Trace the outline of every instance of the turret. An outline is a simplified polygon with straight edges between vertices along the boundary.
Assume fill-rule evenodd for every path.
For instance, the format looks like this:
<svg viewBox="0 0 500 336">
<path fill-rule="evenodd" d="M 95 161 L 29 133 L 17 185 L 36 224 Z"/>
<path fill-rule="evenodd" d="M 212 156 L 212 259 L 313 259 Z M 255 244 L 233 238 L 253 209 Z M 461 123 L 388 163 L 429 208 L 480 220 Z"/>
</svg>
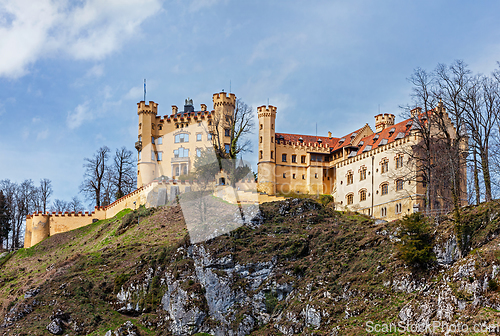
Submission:
<svg viewBox="0 0 500 336">
<path fill-rule="evenodd" d="M 275 123 L 277 108 L 273 106 L 261 106 L 257 108 L 259 127 L 259 146 L 258 159 L 259 157 L 258 166 L 258 190 L 266 193 L 270 195 L 274 195 L 276 191 L 276 178 L 275 169 L 276 163 L 275 138 Z"/>
<path fill-rule="evenodd" d="M 215 124 L 219 126 L 218 134 L 222 135 L 223 138 L 220 142 L 222 147 L 224 145 L 230 144 L 230 137 L 226 136 L 226 132 L 225 130 L 230 128 L 230 125 L 228 121 L 227 117 L 232 118 L 234 114 L 234 112 L 236 101 L 236 96 L 232 93 L 221 92 L 213 95 L 213 103 L 214 113 L 213 120 Z"/>
<path fill-rule="evenodd" d="M 152 101 L 147 104 L 143 101 L 137 103 L 138 107 L 139 124 L 138 135 L 138 140 L 135 147 L 138 151 L 138 163 L 137 167 L 138 171 L 137 182 L 137 187 L 139 188 L 152 181 L 155 177 L 156 160 L 153 153 L 155 152 L 155 146 L 152 142 L 153 136 L 156 137 L 156 128 L 155 124 L 157 112 L 158 104 Z"/>
<path fill-rule="evenodd" d="M 381 131 L 390 126 L 393 126 L 395 121 L 395 117 L 394 115 L 385 113 L 386 114 L 380 114 L 375 116 L 375 128 L 377 133 Z"/>
</svg>

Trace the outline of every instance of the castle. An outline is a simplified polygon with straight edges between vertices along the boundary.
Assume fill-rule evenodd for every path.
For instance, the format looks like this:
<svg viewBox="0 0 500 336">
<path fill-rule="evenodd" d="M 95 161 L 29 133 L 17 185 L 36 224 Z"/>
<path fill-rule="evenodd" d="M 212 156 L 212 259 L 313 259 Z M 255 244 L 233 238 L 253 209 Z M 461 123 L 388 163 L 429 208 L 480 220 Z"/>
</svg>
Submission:
<svg viewBox="0 0 500 336">
<path fill-rule="evenodd" d="M 338 208 L 351 210 L 387 220 L 393 220 L 410 213 L 424 210 L 425 182 L 417 172 L 418 167 L 410 163 L 413 146 L 421 141 L 418 124 L 413 120 L 423 113 L 419 107 L 411 111 L 412 117 L 395 124 L 395 116 L 391 114 L 379 114 L 375 116 L 375 133 L 368 124 L 341 137 L 332 137 L 331 131 L 327 136 L 316 136 L 281 133 L 275 132 L 277 107 L 271 106 L 262 106 L 257 109 L 259 124 L 258 190 L 270 195 L 295 193 L 332 195 Z M 435 109 L 426 113 L 446 112 L 441 102 Z M 447 122 L 452 134 L 454 134 L 454 128 L 448 117 Z M 441 194 L 447 194 L 446 189 Z M 462 174 L 466 174 L 464 167 Z"/>
<path fill-rule="evenodd" d="M 375 116 L 375 133 L 368 124 L 341 137 L 319 136 L 279 133 L 275 132 L 277 107 L 260 105 L 257 109 L 258 119 L 258 177 L 257 190 L 263 194 L 256 197 L 250 195 L 249 203 L 261 202 L 282 199 L 274 196 L 295 193 L 332 195 L 338 207 L 363 213 L 378 218 L 389 220 L 397 219 L 406 214 L 423 209 L 425 188 L 424 181 L 416 179 L 406 179 L 410 175 L 416 175 L 414 166 L 409 163 L 412 146 L 420 141 L 419 130 L 413 119 L 422 113 L 420 108 L 412 109 L 412 117 L 395 124 L 395 116 L 391 114 L 379 114 Z M 181 177 L 193 172 L 195 159 L 204 151 L 211 152 L 217 134 L 217 143 L 227 149 L 230 144 L 230 126 L 236 103 L 236 96 L 231 93 L 220 92 L 213 95 L 213 110 L 208 112 L 206 104 L 200 104 L 200 110 L 196 111 L 192 99 L 187 99 L 181 112 L 175 104 L 170 115 L 158 116 L 158 103 L 142 101 L 138 103 L 138 139 L 135 145 L 137 152 L 137 190 L 104 207 L 96 207 L 92 213 L 46 213 L 38 212 L 27 216 L 24 247 L 30 247 L 52 235 L 85 226 L 95 221 L 110 218 L 125 208 L 136 209 L 139 205 L 160 206 L 174 200 L 177 195 L 196 189 L 198 184 L 184 181 Z M 216 196 L 234 203 L 243 203 L 250 193 L 231 192 L 225 193 L 219 189 Z M 224 173 L 214 178 L 217 185 L 224 184 Z M 431 113 L 445 111 L 441 103 Z M 242 188 L 253 189 L 243 183 Z M 448 118 L 450 130 L 454 128 Z"/>
</svg>

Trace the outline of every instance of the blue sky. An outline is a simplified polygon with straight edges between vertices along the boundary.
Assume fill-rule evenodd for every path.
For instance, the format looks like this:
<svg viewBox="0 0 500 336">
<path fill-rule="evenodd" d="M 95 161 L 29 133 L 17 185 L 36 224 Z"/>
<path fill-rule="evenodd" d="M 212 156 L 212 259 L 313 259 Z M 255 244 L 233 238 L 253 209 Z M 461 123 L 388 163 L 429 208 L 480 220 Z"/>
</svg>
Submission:
<svg viewBox="0 0 500 336">
<path fill-rule="evenodd" d="M 431 70 L 438 64 L 462 59 L 476 72 L 490 73 L 500 58 L 500 3 L 495 1 L 470 2 L 466 1 L 261 1 L 197 0 L 175 1 L 143 0 L 91 0 L 87 1 L 41 0 L 0 0 L 0 178 L 20 182 L 25 179 L 50 178 L 54 185 L 54 198 L 69 200 L 76 195 L 83 176 L 83 157 L 90 157 L 102 144 L 114 148 L 125 146 L 132 150 L 137 137 L 136 103 L 142 99 L 143 79 L 148 79 L 147 100 L 158 102 L 161 115 L 170 114 L 172 104 L 180 106 L 190 96 L 198 109 L 201 102 L 211 106 L 213 93 L 229 89 L 254 108 L 267 103 L 278 107 L 277 132 L 315 134 L 326 135 L 328 131 L 340 136 L 373 121 L 378 111 L 400 114 L 399 106 L 410 102 L 408 77 L 417 66 Z M 255 155 L 248 158 L 255 163 Z"/>
</svg>

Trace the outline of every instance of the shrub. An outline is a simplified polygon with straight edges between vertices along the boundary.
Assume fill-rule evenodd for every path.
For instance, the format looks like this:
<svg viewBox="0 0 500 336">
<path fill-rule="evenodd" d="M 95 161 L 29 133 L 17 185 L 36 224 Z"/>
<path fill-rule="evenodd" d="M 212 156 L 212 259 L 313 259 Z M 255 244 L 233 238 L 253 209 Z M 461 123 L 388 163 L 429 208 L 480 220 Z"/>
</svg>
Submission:
<svg viewBox="0 0 500 336">
<path fill-rule="evenodd" d="M 435 260 L 435 256 L 433 252 L 433 241 L 431 233 L 431 229 L 426 218 L 420 213 L 413 213 L 413 214 L 404 216 L 404 217 L 401 221 L 401 233 L 400 235 L 401 241 L 396 245 L 399 252 L 399 257 L 408 264 L 415 267 L 422 267 Z"/>
<path fill-rule="evenodd" d="M 498 284 L 495 279 L 490 279 L 488 282 L 488 287 L 490 291 L 496 291 L 498 288 Z"/>
<path fill-rule="evenodd" d="M 334 199 L 332 195 L 327 194 L 323 194 L 319 196 L 319 201 L 321 204 L 326 205 L 332 202 L 333 202 Z"/>
<path fill-rule="evenodd" d="M 265 294 L 265 305 L 267 313 L 271 314 L 274 310 L 278 303 L 278 300 L 276 296 L 273 292 L 269 292 Z"/>
</svg>

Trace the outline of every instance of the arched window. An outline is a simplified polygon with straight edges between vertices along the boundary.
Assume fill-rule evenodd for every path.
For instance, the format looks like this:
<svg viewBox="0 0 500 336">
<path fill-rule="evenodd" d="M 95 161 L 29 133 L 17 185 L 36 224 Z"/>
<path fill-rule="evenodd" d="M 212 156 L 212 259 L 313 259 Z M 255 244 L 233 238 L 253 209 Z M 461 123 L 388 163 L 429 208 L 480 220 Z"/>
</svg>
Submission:
<svg viewBox="0 0 500 336">
<path fill-rule="evenodd" d="M 396 168 L 400 168 L 403 167 L 403 155 L 401 154 L 396 157 Z"/>
<path fill-rule="evenodd" d="M 386 217 L 387 215 L 387 209 L 388 208 L 384 207 L 382 208 L 381 209 L 381 217 Z"/>
<path fill-rule="evenodd" d="M 387 195 L 388 193 L 388 185 L 389 187 L 388 183 L 383 183 L 381 186 L 381 195 Z"/>
<path fill-rule="evenodd" d="M 264 129 L 263 128 L 263 124 L 260 124 L 260 130 Z"/>
<path fill-rule="evenodd" d="M 396 204 L 395 208 L 395 212 L 396 214 L 400 214 L 402 211 L 402 207 L 401 203 L 397 203 L 399 204 Z"/>
<path fill-rule="evenodd" d="M 260 143 L 264 142 L 263 141 L 263 137 L 261 135 L 260 139 Z"/>
<path fill-rule="evenodd" d="M 347 205 L 352 205 L 353 203 L 354 196 L 351 192 L 351 194 L 349 194 L 346 196 L 347 200 Z"/>
<path fill-rule="evenodd" d="M 397 180 L 396 181 L 396 190 L 399 191 L 403 190 L 403 180 L 399 179 Z"/>
<path fill-rule="evenodd" d="M 175 136 L 175 143 L 180 143 L 189 142 L 189 135 L 187 134 L 178 134 L 176 135 Z"/>
<path fill-rule="evenodd" d="M 363 190 L 360 190 L 359 195 L 360 193 L 360 201 L 365 201 L 367 197 L 367 193 L 365 189 L 361 189 Z"/>
<path fill-rule="evenodd" d="M 384 158 L 381 163 L 381 173 L 386 173 L 388 170 L 388 159 L 386 159 Z"/>
<path fill-rule="evenodd" d="M 360 180 L 365 180 L 366 178 L 366 176 L 367 168 L 363 166 L 363 167 L 360 168 Z"/>
<path fill-rule="evenodd" d="M 353 173 L 352 171 L 348 171 L 347 174 L 347 185 L 349 185 L 353 183 Z"/>
<path fill-rule="evenodd" d="M 263 151 L 260 151 L 260 159 L 263 159 Z"/>
</svg>

